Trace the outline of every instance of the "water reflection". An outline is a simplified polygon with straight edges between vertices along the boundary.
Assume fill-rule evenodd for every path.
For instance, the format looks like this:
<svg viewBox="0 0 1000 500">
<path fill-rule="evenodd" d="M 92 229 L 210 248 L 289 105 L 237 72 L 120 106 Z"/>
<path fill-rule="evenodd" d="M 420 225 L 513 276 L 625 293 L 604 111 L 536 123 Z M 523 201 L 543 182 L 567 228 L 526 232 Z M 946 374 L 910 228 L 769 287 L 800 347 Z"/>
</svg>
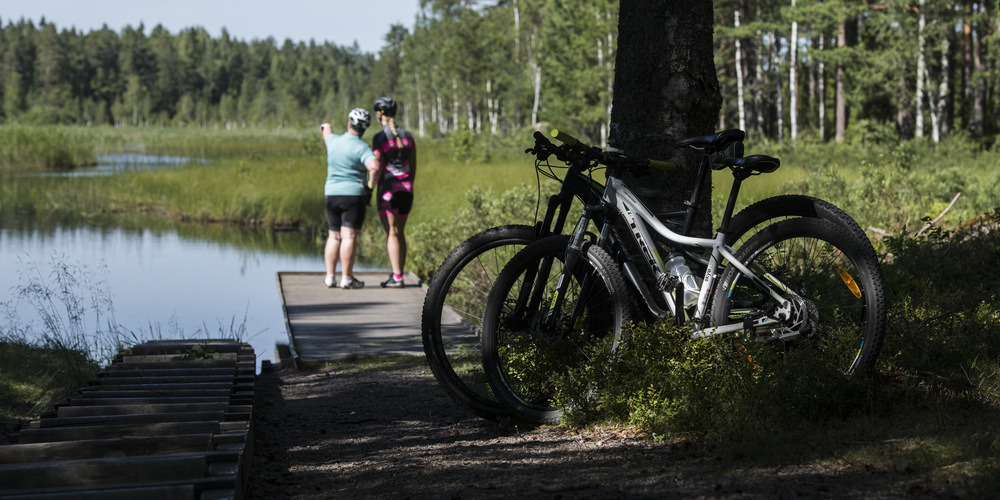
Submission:
<svg viewBox="0 0 1000 500">
<path fill-rule="evenodd" d="M 14 303 L 14 288 L 25 284 L 19 275 L 33 265 L 45 276 L 62 264 L 106 272 L 107 292 L 113 303 L 116 322 L 126 330 L 145 338 L 193 338 L 216 337 L 243 330 L 260 359 L 274 360 L 274 345 L 288 342 L 276 284 L 276 273 L 280 271 L 321 271 L 323 263 L 319 252 L 286 252 L 264 249 L 261 240 L 254 241 L 258 248 L 245 248 L 227 243 L 187 237 L 173 230 L 131 229 L 116 227 L 72 226 L 59 225 L 30 228 L 23 221 L 16 228 L 0 227 L 0 302 Z M 306 239 L 302 234 L 267 235 L 268 240 Z"/>
<path fill-rule="evenodd" d="M 208 161 L 204 159 L 195 159 L 177 156 L 120 153 L 100 155 L 96 156 L 96 165 L 92 167 L 84 167 L 66 171 L 46 172 L 33 172 L 20 175 L 27 177 L 82 177 L 105 176 L 129 172 L 156 170 L 170 168 L 176 168 L 192 162 L 204 163 Z"/>
</svg>

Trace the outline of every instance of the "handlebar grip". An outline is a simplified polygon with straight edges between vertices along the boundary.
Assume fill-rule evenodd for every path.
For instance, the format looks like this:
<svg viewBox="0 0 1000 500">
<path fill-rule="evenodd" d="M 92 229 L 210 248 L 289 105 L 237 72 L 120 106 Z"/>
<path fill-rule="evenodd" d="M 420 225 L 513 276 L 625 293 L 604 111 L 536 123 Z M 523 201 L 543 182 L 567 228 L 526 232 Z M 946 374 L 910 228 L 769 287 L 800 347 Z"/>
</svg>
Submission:
<svg viewBox="0 0 1000 500">
<path fill-rule="evenodd" d="M 552 137 L 562 142 L 571 147 L 576 146 L 579 141 L 574 137 L 568 134 L 557 129 L 552 129 L 551 134 Z"/>
<path fill-rule="evenodd" d="M 677 165 L 672 162 L 656 160 L 649 160 L 649 166 L 657 170 L 665 172 L 673 172 L 677 170 Z"/>
</svg>

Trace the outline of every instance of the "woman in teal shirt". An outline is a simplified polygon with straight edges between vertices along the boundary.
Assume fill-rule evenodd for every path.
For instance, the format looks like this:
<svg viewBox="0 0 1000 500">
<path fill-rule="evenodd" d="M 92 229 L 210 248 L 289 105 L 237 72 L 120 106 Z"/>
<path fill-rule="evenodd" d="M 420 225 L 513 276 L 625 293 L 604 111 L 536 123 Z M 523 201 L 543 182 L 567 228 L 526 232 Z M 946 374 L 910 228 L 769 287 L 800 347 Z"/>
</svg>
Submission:
<svg viewBox="0 0 1000 500">
<path fill-rule="evenodd" d="M 378 161 L 370 148 L 361 138 L 370 124 L 370 115 L 365 109 L 355 108 L 348 115 L 348 131 L 342 135 L 333 134 L 330 124 L 321 124 L 322 135 L 327 148 L 327 174 L 325 186 L 325 203 L 328 226 L 328 236 L 324 253 L 326 269 L 325 285 L 332 288 L 337 285 L 335 274 L 338 258 L 342 265 L 342 274 L 339 287 L 346 289 L 364 288 L 364 283 L 353 276 L 356 236 L 365 218 L 365 208 L 370 202 L 371 187 L 375 185 L 379 169 Z"/>
</svg>

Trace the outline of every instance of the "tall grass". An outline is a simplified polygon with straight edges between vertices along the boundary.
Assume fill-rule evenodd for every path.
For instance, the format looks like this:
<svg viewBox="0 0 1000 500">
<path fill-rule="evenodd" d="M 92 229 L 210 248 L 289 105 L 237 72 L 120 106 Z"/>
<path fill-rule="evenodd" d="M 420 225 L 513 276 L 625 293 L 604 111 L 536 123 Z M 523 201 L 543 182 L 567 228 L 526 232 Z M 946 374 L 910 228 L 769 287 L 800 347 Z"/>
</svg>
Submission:
<svg viewBox="0 0 1000 500">
<path fill-rule="evenodd" d="M 0 127 L 0 172 L 19 170 L 65 170 L 93 164 L 95 160 L 95 149 L 93 143 L 83 140 L 79 140 L 69 128 L 56 126 L 38 126 L 6 125 Z"/>
</svg>

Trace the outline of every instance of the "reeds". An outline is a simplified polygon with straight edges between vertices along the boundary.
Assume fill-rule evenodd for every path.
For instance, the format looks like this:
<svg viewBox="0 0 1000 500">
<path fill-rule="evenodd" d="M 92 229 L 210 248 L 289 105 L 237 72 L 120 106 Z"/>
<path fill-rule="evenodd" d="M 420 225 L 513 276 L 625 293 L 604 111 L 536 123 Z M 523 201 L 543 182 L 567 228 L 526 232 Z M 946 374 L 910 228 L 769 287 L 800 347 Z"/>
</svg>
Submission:
<svg viewBox="0 0 1000 500">
<path fill-rule="evenodd" d="M 0 171 L 29 170 L 67 170 L 93 164 L 95 159 L 94 143 L 65 127 L 51 126 L 38 126 L 6 125 L 0 127 Z"/>
</svg>

